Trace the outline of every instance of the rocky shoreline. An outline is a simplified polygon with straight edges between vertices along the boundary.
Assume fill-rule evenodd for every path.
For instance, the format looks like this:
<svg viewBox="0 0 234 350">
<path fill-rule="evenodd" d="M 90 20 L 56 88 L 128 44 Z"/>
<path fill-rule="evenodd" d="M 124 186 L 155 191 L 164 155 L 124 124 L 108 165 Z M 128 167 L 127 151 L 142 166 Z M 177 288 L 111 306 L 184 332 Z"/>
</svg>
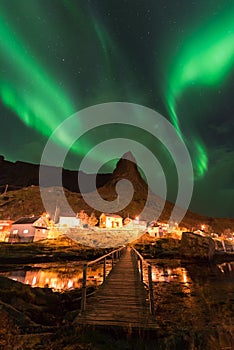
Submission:
<svg viewBox="0 0 234 350">
<path fill-rule="evenodd" d="M 182 234 L 182 239 L 178 239 L 169 237 L 167 238 L 157 239 L 150 237 L 146 234 L 134 243 L 136 249 L 146 258 L 151 259 L 158 258 L 162 258 L 180 259 L 182 260 L 196 263 L 197 262 L 207 262 L 228 261 L 234 261 L 234 254 L 233 247 L 230 243 L 226 243 L 228 251 L 220 250 L 224 248 L 215 249 L 217 244 L 209 237 L 204 237 L 188 232 Z"/>
<path fill-rule="evenodd" d="M 0 243 L 0 268 L 5 266 L 9 264 L 22 264 L 50 262 L 65 261 L 91 260 L 99 257 L 110 251 L 112 249 L 104 248 L 106 249 L 99 248 L 95 248 L 82 245 L 75 242 L 65 236 L 61 236 L 57 239 L 53 239 L 31 243 L 20 243 L 14 244 L 4 243 Z"/>
</svg>

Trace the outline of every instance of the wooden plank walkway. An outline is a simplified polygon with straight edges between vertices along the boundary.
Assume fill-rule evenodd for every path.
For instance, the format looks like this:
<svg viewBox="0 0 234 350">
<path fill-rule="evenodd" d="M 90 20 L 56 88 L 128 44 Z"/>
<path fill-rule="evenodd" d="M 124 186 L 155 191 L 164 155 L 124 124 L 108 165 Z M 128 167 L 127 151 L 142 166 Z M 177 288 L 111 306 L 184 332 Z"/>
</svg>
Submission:
<svg viewBox="0 0 234 350">
<path fill-rule="evenodd" d="M 156 328 L 156 324 L 152 319 L 149 309 L 148 294 L 143 284 L 140 280 L 135 259 L 131 253 L 131 249 L 128 247 L 125 253 L 107 277 L 105 282 L 99 288 L 93 296 L 87 298 L 86 310 L 80 315 L 76 317 L 74 324 L 92 325 L 115 326 L 138 328 L 145 328 L 149 329 Z"/>
</svg>

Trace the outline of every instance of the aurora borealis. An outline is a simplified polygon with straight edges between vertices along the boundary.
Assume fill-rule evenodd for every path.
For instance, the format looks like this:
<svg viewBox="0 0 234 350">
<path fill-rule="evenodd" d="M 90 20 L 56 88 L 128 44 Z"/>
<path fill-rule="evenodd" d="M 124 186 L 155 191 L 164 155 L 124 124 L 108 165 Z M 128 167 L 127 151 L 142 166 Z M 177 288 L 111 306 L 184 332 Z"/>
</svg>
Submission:
<svg viewBox="0 0 234 350">
<path fill-rule="evenodd" d="M 105 102 L 129 102 L 143 105 L 159 112 L 171 122 L 187 146 L 193 163 L 195 178 L 194 193 L 191 209 L 203 214 L 221 216 L 234 216 L 231 206 L 234 195 L 233 181 L 234 177 L 233 125 L 234 49 L 234 2 L 227 0 L 190 1 L 182 0 L 173 3 L 168 0 L 150 0 L 146 2 L 138 0 L 122 0 L 115 2 L 104 0 L 0 0 L 0 60 L 1 152 L 8 160 L 22 160 L 38 164 L 47 139 L 61 122 L 80 109 Z M 79 162 L 89 149 L 101 140 L 110 138 L 110 129 L 106 128 L 91 132 L 78 143 L 73 145 L 71 154 L 67 161 L 67 167 L 75 169 L 74 158 Z M 159 144 L 154 145 L 151 139 L 135 130 L 116 128 L 113 136 L 130 137 L 143 143 L 161 159 L 164 152 Z M 54 141 L 62 147 L 67 147 L 70 143 L 70 135 L 64 129 Z M 170 162 L 164 167 L 169 183 L 174 181 L 169 176 L 174 177 L 173 167 Z M 97 160 L 103 155 L 96 153 Z M 141 114 L 135 118 L 145 118 Z"/>
<path fill-rule="evenodd" d="M 169 112 L 174 126 L 182 138 L 183 136 L 180 126 L 179 118 L 176 112 L 176 100 L 182 98 L 184 90 L 195 84 L 211 86 L 219 85 L 229 74 L 233 70 L 234 60 L 234 5 L 230 8 L 227 8 L 223 15 L 218 18 L 201 25 L 201 30 L 200 28 L 188 38 L 182 46 L 181 52 L 176 58 L 174 68 L 169 76 L 169 93 L 167 92 L 167 97 Z M 197 166 L 196 170 L 199 177 L 203 175 L 207 170 L 208 164 L 208 157 L 203 144 L 200 140 L 193 144 L 197 152 L 196 162 Z"/>
</svg>

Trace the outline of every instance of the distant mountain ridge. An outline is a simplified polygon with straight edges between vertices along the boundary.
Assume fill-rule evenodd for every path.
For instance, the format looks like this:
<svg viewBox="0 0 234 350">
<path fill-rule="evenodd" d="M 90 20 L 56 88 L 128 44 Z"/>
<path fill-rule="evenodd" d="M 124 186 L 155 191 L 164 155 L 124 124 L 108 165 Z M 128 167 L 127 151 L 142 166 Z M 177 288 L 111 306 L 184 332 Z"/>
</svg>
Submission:
<svg viewBox="0 0 234 350">
<path fill-rule="evenodd" d="M 39 165 L 20 161 L 12 162 L 5 160 L 4 156 L 0 156 L 0 193 L 3 193 L 8 184 L 8 190 L 17 190 L 25 187 L 34 186 L 39 186 Z M 63 186 L 70 191 L 75 192 L 80 192 L 77 180 L 78 176 L 78 171 L 74 171 L 63 169 Z M 90 186 L 92 182 L 90 179 L 96 178 L 97 187 L 101 187 L 108 181 L 112 174 L 87 174 L 80 172 L 81 176 L 85 178 L 87 186 L 85 190 L 89 192 L 95 189 Z M 46 181 L 46 187 L 58 186 L 57 175 L 60 168 L 49 166 L 45 166 L 46 170 L 48 174 Z"/>
</svg>

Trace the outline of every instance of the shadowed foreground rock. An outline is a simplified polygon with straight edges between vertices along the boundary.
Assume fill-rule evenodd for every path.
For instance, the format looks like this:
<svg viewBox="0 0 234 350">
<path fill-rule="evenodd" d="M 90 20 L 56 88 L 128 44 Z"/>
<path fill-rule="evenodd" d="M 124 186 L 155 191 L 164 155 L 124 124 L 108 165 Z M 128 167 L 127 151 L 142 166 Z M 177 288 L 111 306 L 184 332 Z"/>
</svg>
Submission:
<svg viewBox="0 0 234 350">
<path fill-rule="evenodd" d="M 188 232 L 183 232 L 181 242 L 180 249 L 180 253 L 182 257 L 189 258 L 196 258 L 204 260 L 213 260 L 215 249 L 215 244 L 212 238 L 208 237 L 204 237 L 194 233 Z"/>
</svg>

